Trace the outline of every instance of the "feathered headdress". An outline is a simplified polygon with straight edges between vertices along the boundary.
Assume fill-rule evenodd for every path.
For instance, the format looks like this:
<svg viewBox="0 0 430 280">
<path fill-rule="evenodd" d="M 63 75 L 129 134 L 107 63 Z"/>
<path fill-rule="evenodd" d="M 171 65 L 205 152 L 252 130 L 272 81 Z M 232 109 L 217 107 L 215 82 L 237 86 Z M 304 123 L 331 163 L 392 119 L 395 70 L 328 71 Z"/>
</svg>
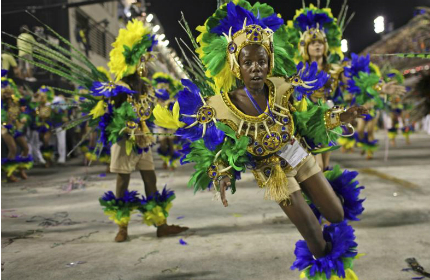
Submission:
<svg viewBox="0 0 430 280">
<path fill-rule="evenodd" d="M 181 83 L 168 74 L 166 73 L 161 72 L 157 72 L 153 74 L 152 79 L 152 84 L 154 87 L 156 94 L 157 97 L 161 96 L 160 97 L 165 100 L 172 98 L 181 90 L 183 89 L 183 87 Z"/>
<path fill-rule="evenodd" d="M 115 42 L 112 44 L 113 48 L 110 53 L 110 60 L 108 65 L 111 71 L 115 76 L 117 81 L 128 75 L 135 73 L 138 67 L 144 67 L 145 63 L 151 58 L 151 54 L 153 47 L 159 42 L 155 39 L 155 35 L 151 35 L 151 31 L 148 27 L 144 26 L 143 22 L 136 19 L 128 22 L 126 29 L 121 29 Z"/>
<path fill-rule="evenodd" d="M 384 78 L 385 81 L 388 82 L 395 81 L 400 85 L 402 85 L 404 82 L 404 77 L 397 69 L 391 68 L 386 74 Z"/>
<path fill-rule="evenodd" d="M 240 78 L 240 73 L 238 59 L 241 49 L 250 44 L 258 44 L 263 46 L 266 50 L 269 56 L 270 70 L 272 75 L 283 76 L 295 73 L 295 65 L 292 59 L 294 51 L 292 45 L 288 43 L 286 29 L 284 22 L 279 15 L 276 15 L 272 7 L 266 4 L 255 3 L 253 6 L 248 2 L 244 0 L 235 0 L 227 4 L 222 5 L 212 16 L 208 18 L 203 26 L 196 27 L 201 34 L 197 37 L 197 42 L 200 46 L 196 51 L 207 69 L 206 76 L 213 79 L 215 83 L 215 89 L 218 94 L 221 91 L 227 92 L 231 90 L 236 83 L 235 77 Z"/>
<path fill-rule="evenodd" d="M 53 88 L 50 87 L 45 85 L 43 85 L 38 89 L 37 93 L 42 94 L 40 95 L 45 95 L 48 102 L 52 102 L 54 98 L 55 94 Z"/>
<path fill-rule="evenodd" d="M 296 11 L 296 14 L 293 19 L 287 22 L 287 29 L 289 38 L 289 42 L 298 47 L 298 51 L 295 55 L 295 59 L 298 61 L 309 61 L 308 47 L 309 43 L 315 40 L 321 40 L 325 46 L 325 55 L 327 59 L 330 54 L 330 61 L 337 61 L 343 59 L 343 54 L 341 50 L 341 45 L 342 31 L 336 19 L 333 15 L 330 8 L 318 8 L 311 4 L 309 6 Z"/>
</svg>

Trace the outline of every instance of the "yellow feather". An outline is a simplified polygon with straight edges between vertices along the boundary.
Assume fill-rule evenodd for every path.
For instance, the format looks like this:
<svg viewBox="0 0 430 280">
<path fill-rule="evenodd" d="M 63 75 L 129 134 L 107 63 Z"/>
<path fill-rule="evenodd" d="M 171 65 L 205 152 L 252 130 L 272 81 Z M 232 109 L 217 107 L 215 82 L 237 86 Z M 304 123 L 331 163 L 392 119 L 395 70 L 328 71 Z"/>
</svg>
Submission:
<svg viewBox="0 0 430 280">
<path fill-rule="evenodd" d="M 196 42 L 199 43 L 204 43 L 202 42 L 202 38 L 204 34 L 205 32 L 206 34 L 206 26 L 204 25 L 202 26 L 197 26 L 196 30 L 202 33 L 196 38 Z"/>
<path fill-rule="evenodd" d="M 349 269 L 346 269 L 345 272 L 345 278 L 342 278 L 338 276 L 334 275 L 331 276 L 329 280 L 359 280 L 359 279 L 353 270 Z"/>
<path fill-rule="evenodd" d="M 307 111 L 307 103 L 306 98 L 302 98 L 302 99 L 303 100 L 294 102 L 294 106 L 297 110 L 298 112 L 302 112 Z"/>
<path fill-rule="evenodd" d="M 108 64 L 110 70 L 115 76 L 117 81 L 121 80 L 125 76 L 134 73 L 136 69 L 136 65 L 130 66 L 126 64 L 124 54 L 124 46 L 131 48 L 142 39 L 143 36 L 150 33 L 150 29 L 144 26 L 143 22 L 136 19 L 132 19 L 134 20 L 128 22 L 126 29 L 120 29 L 119 34 L 115 41 L 112 45 L 113 48 L 110 53 L 110 60 Z"/>
<path fill-rule="evenodd" d="M 93 115 L 93 119 L 97 118 L 105 114 L 106 103 L 102 100 L 100 100 L 94 108 L 90 111 L 89 115 Z"/>
<path fill-rule="evenodd" d="M 179 112 L 180 108 L 178 102 L 175 102 L 172 112 L 168 110 L 168 109 L 157 104 L 153 111 L 153 116 L 154 114 L 155 119 L 154 123 L 159 126 L 162 127 L 170 129 L 174 129 L 176 130 L 186 125 L 186 124 L 180 121 L 179 120 Z"/>
<path fill-rule="evenodd" d="M 104 67 L 103 66 L 99 66 L 98 65 L 97 70 L 105 74 L 108 79 L 111 80 L 111 75 L 108 70 Z"/>
<path fill-rule="evenodd" d="M 153 208 L 149 211 L 147 211 L 144 213 L 143 222 L 149 226 L 153 225 L 158 226 L 159 226 L 165 223 L 166 221 L 166 217 L 164 216 L 163 209 L 159 206 L 157 204 L 157 206 Z"/>
<path fill-rule="evenodd" d="M 235 82 L 236 77 L 234 76 L 232 71 L 230 69 L 228 63 L 225 63 L 225 65 L 223 69 L 215 76 L 209 75 L 209 77 L 213 77 L 215 84 L 215 90 L 218 95 L 221 91 L 225 92 L 229 92 L 230 90 L 233 86 Z M 210 74 L 209 70 L 208 72 L 207 70 L 206 75 Z"/>
</svg>

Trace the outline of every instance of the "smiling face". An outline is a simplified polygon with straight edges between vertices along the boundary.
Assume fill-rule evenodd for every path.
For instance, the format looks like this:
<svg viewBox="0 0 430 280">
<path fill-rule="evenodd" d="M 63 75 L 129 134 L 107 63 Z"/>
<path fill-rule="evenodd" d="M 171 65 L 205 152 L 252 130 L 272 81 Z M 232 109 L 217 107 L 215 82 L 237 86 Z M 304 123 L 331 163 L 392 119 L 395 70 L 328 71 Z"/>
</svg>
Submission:
<svg viewBox="0 0 430 280">
<path fill-rule="evenodd" d="M 320 40 L 313 40 L 309 43 L 308 48 L 308 53 L 311 60 L 314 60 L 323 56 L 325 52 L 325 43 Z"/>
<path fill-rule="evenodd" d="M 241 51 L 239 55 L 239 60 L 240 72 L 244 83 L 247 88 L 251 90 L 259 90 L 263 89 L 267 76 L 269 72 L 269 56 L 267 52 L 263 46 L 255 44 L 251 44 L 244 47 Z"/>
</svg>

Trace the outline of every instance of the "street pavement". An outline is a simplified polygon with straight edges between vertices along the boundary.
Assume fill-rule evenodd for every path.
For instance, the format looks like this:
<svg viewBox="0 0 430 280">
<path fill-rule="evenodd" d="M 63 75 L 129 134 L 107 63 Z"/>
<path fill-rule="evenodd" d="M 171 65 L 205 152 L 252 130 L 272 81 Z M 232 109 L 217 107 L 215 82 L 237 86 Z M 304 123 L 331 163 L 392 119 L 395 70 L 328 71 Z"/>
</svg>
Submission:
<svg viewBox="0 0 430 280">
<path fill-rule="evenodd" d="M 295 258 L 293 253 L 295 242 L 302 237 L 275 202 L 263 200 L 264 192 L 257 187 L 250 172 L 245 173 L 238 185 L 236 195 L 228 194 L 229 207 L 224 208 L 220 201 L 214 200 L 214 193 L 205 190 L 194 195 L 192 189 L 187 188 L 187 182 L 193 170 L 192 165 L 180 166 L 175 172 L 161 169 L 161 160 L 155 155 L 159 189 L 166 185 L 176 191 L 176 197 L 167 222 L 190 227 L 189 231 L 177 236 L 158 239 L 155 234 L 155 229 L 141 223 L 141 216 L 137 213 L 133 215 L 129 227 L 130 240 L 123 243 L 112 242 L 118 228 L 104 214 L 97 200 L 104 192 L 115 189 L 115 174 L 105 174 L 105 165 L 83 167 L 79 158 L 69 161 L 66 166 L 59 166 L 49 169 L 37 167 L 29 171 L 29 180 L 11 184 L 2 183 L 1 193 L 2 213 L 1 233 L 2 249 L 1 257 L 2 267 L 1 278 L 10 280 L 39 279 L 104 279 L 109 280 L 160 279 L 289 279 L 299 279 L 299 272 L 289 270 Z M 384 135 L 378 132 L 381 145 L 373 160 L 368 161 L 356 151 L 352 154 L 342 154 L 339 150 L 333 153 L 331 162 L 340 164 L 344 168 L 360 171 L 359 182 L 366 187 L 362 194 L 366 199 L 362 220 L 352 224 L 356 231 L 359 252 L 366 255 L 355 261 L 355 271 L 361 280 L 404 280 L 419 276 L 411 272 L 401 270 L 408 267 L 404 260 L 409 257 L 415 257 L 422 266 L 430 272 L 430 136 L 417 133 L 411 136 L 412 145 L 407 146 L 402 138 L 398 138 L 397 147 L 388 149 L 388 161 L 383 160 L 386 155 Z M 143 193 L 143 184 L 139 174 L 134 172 L 129 188 Z M 181 238 L 187 245 L 180 243 Z"/>
</svg>

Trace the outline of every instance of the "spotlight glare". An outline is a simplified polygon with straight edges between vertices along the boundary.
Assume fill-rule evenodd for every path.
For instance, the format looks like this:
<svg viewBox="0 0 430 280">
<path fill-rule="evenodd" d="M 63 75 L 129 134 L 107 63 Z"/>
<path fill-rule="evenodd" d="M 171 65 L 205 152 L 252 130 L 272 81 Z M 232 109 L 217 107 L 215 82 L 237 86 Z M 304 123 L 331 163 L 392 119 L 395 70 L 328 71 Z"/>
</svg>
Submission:
<svg viewBox="0 0 430 280">
<path fill-rule="evenodd" d="M 341 51 L 344 52 L 344 53 L 348 51 L 348 41 L 346 39 L 342 39 L 341 42 Z"/>
<path fill-rule="evenodd" d="M 159 25 L 155 25 L 152 30 L 153 30 L 154 34 L 155 33 L 160 30 L 160 26 Z"/>
<path fill-rule="evenodd" d="M 149 24 L 153 19 L 153 14 L 149 14 L 146 18 L 146 20 Z"/>
<path fill-rule="evenodd" d="M 380 33 L 384 31 L 385 30 L 384 23 L 384 17 L 382 16 L 378 16 L 378 17 L 374 19 L 374 29 L 375 33 Z"/>
</svg>

